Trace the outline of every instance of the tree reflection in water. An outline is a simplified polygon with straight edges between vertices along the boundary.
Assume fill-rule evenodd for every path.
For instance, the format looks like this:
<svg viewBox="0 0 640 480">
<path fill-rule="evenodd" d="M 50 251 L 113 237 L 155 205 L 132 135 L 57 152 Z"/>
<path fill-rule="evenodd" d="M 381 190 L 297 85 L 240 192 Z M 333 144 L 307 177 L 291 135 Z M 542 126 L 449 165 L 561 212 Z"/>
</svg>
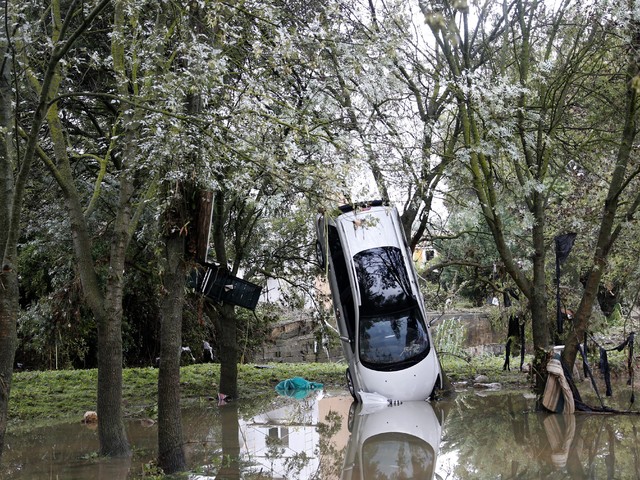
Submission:
<svg viewBox="0 0 640 480">
<path fill-rule="evenodd" d="M 465 393 L 448 402 L 450 411 L 446 421 L 440 454 L 449 460 L 437 467 L 440 476 L 462 480 L 482 478 L 523 479 L 554 478 L 605 478 L 640 479 L 640 460 L 637 430 L 640 426 L 640 414 L 617 415 L 583 414 L 569 415 L 549 414 L 536 411 L 535 402 L 526 392 L 491 392 L 482 396 L 475 393 Z"/>
<path fill-rule="evenodd" d="M 340 473 L 342 469 L 345 447 L 339 447 L 334 440 L 335 435 L 343 429 L 343 422 L 348 421 L 335 411 L 330 411 L 325 416 L 322 422 L 318 423 L 319 442 L 317 451 L 320 462 L 317 474 L 314 478 L 321 479 L 340 478 Z"/>
<path fill-rule="evenodd" d="M 392 247 L 380 247 L 360 252 L 354 256 L 354 261 L 361 298 L 362 310 L 364 315 L 369 315 L 379 311 L 395 311 L 407 308 L 413 301 L 408 273 L 404 265 L 402 254 L 398 248 Z"/>
<path fill-rule="evenodd" d="M 216 478 L 219 479 L 240 479 L 240 456 L 241 452 L 238 432 L 239 428 L 238 403 L 234 402 L 221 406 L 220 411 L 221 432 L 222 440 L 222 456 L 220 466 Z"/>
</svg>

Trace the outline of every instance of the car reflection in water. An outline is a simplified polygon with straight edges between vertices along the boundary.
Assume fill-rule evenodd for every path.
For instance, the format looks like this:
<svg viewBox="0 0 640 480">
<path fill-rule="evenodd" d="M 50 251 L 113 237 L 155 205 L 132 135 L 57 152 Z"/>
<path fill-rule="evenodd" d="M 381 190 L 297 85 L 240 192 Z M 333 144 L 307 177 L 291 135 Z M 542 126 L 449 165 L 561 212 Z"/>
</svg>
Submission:
<svg viewBox="0 0 640 480">
<path fill-rule="evenodd" d="M 380 405 L 373 406 L 354 402 L 349 415 L 349 424 L 351 436 L 348 444 L 342 476 L 342 480 L 389 479 L 433 479 L 441 437 L 441 422 L 430 403 L 425 401 L 411 401 L 392 406 Z"/>
</svg>

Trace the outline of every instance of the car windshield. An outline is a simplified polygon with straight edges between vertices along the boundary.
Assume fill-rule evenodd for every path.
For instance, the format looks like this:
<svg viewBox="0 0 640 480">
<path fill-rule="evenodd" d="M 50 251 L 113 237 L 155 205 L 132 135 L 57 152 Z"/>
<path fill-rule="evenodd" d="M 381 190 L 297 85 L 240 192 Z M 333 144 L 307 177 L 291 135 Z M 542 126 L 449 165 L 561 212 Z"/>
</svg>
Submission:
<svg viewBox="0 0 640 480">
<path fill-rule="evenodd" d="M 391 370 L 408 367 L 422 360 L 429 352 L 429 342 L 423 319 L 418 306 L 414 305 L 413 307 L 397 313 L 361 317 L 359 325 L 359 355 L 363 365 L 376 370 Z"/>
</svg>

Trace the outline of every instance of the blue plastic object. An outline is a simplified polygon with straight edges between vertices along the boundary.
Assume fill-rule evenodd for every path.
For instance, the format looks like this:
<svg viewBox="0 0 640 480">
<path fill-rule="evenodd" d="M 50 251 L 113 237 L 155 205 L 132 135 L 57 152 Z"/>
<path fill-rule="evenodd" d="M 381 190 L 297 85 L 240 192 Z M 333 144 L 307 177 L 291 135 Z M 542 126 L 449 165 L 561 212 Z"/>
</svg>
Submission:
<svg viewBox="0 0 640 480">
<path fill-rule="evenodd" d="M 287 379 L 280 382 L 276 385 L 275 389 L 277 393 L 283 396 L 300 399 L 305 398 L 311 391 L 323 388 L 323 383 L 311 382 L 301 377 L 292 377 L 294 378 Z"/>
</svg>

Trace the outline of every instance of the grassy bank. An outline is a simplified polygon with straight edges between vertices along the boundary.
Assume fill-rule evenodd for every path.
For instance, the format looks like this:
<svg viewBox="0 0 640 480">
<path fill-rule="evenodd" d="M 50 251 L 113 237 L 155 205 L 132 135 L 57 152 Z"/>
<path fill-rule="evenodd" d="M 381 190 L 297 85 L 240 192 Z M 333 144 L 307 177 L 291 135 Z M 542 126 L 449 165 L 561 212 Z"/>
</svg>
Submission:
<svg viewBox="0 0 640 480">
<path fill-rule="evenodd" d="M 9 416 L 11 424 L 36 421 L 80 420 L 86 410 L 96 410 L 97 370 L 65 370 L 61 371 L 46 371 L 18 372 L 14 374 L 11 395 Z M 336 363 L 272 364 L 265 366 L 239 365 L 239 394 L 242 399 L 250 399 L 265 396 L 274 396 L 274 386 L 283 379 L 299 376 L 315 382 L 323 383 L 327 389 L 346 389 L 344 380 L 345 364 Z M 489 382 L 501 382 L 504 387 L 526 388 L 528 382 L 527 375 L 519 372 L 517 366 L 510 372 L 502 372 L 503 358 L 482 356 L 467 361 L 454 356 L 442 355 L 443 369 L 454 382 L 473 380 L 479 374 L 487 375 Z M 152 416 L 157 400 L 157 368 L 130 368 L 123 371 L 123 402 L 126 416 Z M 183 367 L 181 371 L 181 390 L 184 403 L 214 399 L 218 392 L 219 364 L 197 364 Z"/>
</svg>

